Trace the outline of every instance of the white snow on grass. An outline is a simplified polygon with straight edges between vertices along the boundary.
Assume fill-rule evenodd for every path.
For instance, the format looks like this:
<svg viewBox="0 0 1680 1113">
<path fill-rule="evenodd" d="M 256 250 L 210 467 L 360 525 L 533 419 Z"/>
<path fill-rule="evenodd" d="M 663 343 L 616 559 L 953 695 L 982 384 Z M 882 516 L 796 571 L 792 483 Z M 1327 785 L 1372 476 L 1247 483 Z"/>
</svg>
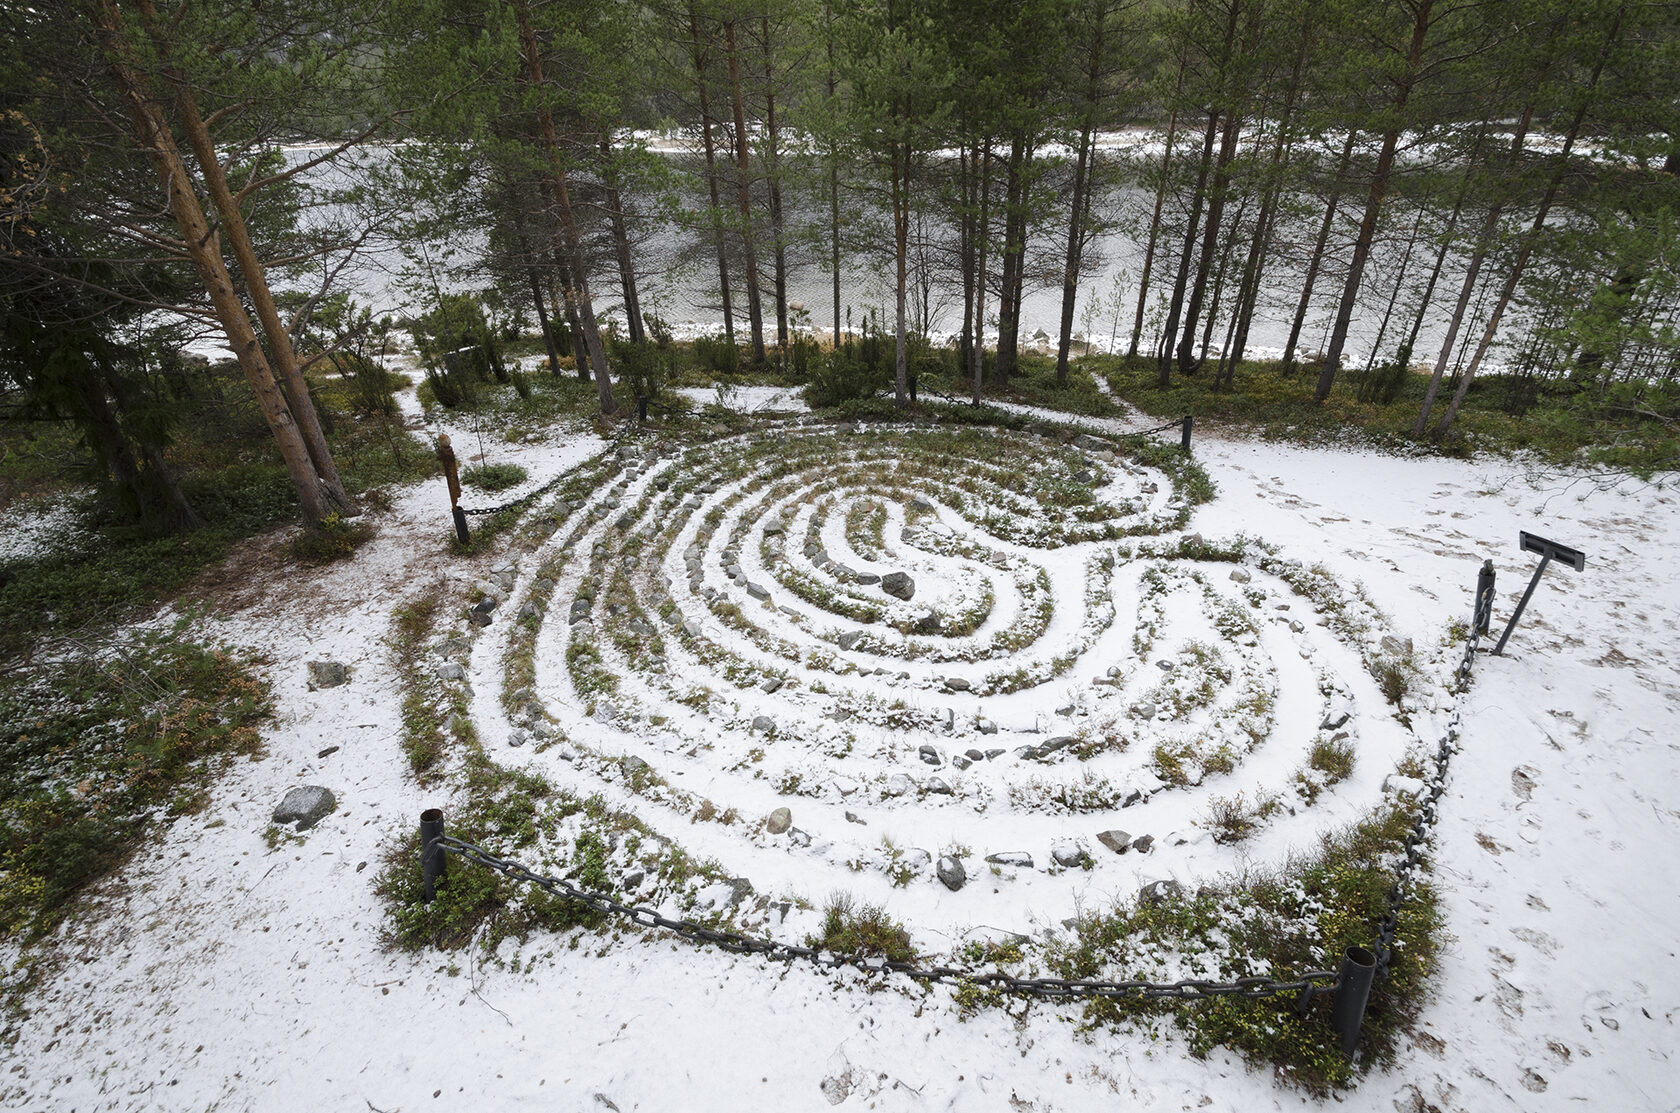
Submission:
<svg viewBox="0 0 1680 1113">
<path fill-rule="evenodd" d="M 468 951 L 406 955 L 381 948 L 384 912 L 371 887 L 380 852 L 428 808 L 462 801 L 415 786 L 399 743 L 401 694 L 385 643 L 394 607 L 435 584 L 457 603 L 492 566 L 517 558 L 522 591 L 546 555 L 567 556 L 538 644 L 538 691 L 577 745 L 643 756 L 680 789 L 738 805 L 745 824 L 691 823 L 678 806 L 637 796 L 529 746 L 513 750 L 498 701 L 509 615 L 499 612 L 472 652 L 473 715 L 492 757 L 607 796 L 700 856 L 715 855 L 765 893 L 823 898 L 845 887 L 911 925 L 922 948 L 947 952 L 976 933 L 1054 931 L 1079 908 L 1099 908 L 1156 876 L 1195 879 L 1272 863 L 1369 808 L 1412 736 L 1396 723 L 1359 660 L 1373 645 L 1340 637 L 1288 585 L 1250 560 L 1246 586 L 1221 562 L 1165 561 L 1166 586 L 1151 595 L 1145 559 L 1117 561 L 1111 580 L 1089 564 L 1105 540 L 1046 547 L 982 529 L 984 504 L 959 512 L 953 476 L 898 474 L 867 452 L 878 432 L 860 432 L 836 452 L 860 452 L 840 486 L 719 475 L 716 491 L 659 502 L 657 480 L 731 458 L 732 444 L 685 446 L 595 495 L 631 511 L 646 493 L 645 535 L 676 530 L 660 563 L 638 570 L 638 598 L 666 591 L 721 653 L 796 681 L 778 693 L 729 686 L 659 619 L 669 675 L 718 689 L 719 711 L 693 714 L 629 657 L 616 657 L 634 719 L 590 720 L 565 665 L 567 605 L 588 575 L 595 525 L 571 548 L 453 559 L 441 479 L 406 490 L 352 562 L 233 593 L 206 632 L 264 652 L 280 709 L 265 756 L 224 778 L 204 812 L 153 830 L 150 847 L 94 895 L 58 941 L 65 961 L 32 990 L 0 1093 L 16 1109 L 955 1109 L 1297 1109 L 1319 1104 L 1224 1052 L 1193 1060 L 1176 1037 L 1079 1028 L 1077 1005 L 988 1010 L 962 1021 L 946 989 L 881 991 L 855 971 L 827 975 L 699 948 L 663 935 L 533 937 L 515 970 Z M 1508 617 L 1536 560 L 1515 545 L 1523 528 L 1586 550 L 1586 571 L 1550 570 L 1503 658 L 1479 658 L 1436 837 L 1436 875 L 1449 938 L 1417 1036 L 1391 1072 L 1370 1074 L 1338 1103 L 1357 1110 L 1672 1110 L 1680 968 L 1673 960 L 1680 914 L 1680 686 L 1672 631 L 1680 627 L 1679 521 L 1670 489 L 1633 482 L 1584 482 L 1509 461 L 1459 462 L 1231 441 L 1198 434 L 1194 451 L 1219 488 L 1186 527 L 1209 539 L 1262 538 L 1287 559 L 1325 565 L 1348 600 L 1358 586 L 1388 618 L 1381 632 L 1412 639 L 1430 678 L 1451 668 L 1447 623 L 1468 618 L 1477 567 L 1492 556 L 1500 574 L 1496 624 Z M 1110 814 L 1048 812 L 1012 803 L 1009 791 L 1078 768 L 1065 754 L 1042 763 L 1005 754 L 957 777 L 949 759 L 969 745 L 1008 749 L 1114 713 L 1140 740 L 1091 760 L 1106 777 L 1142 784 L 1153 742 L 1236 721 L 1225 690 L 1175 723 L 1132 721 L 1131 703 L 1193 691 L 1190 642 L 1213 646 L 1236 691 L 1246 682 L 1276 685 L 1270 732 L 1234 769 Z M 1094 830 L 1189 831 L 1215 793 L 1285 790 L 1326 707 L 1325 683 L 1351 697 L 1359 762 L 1352 777 L 1235 848 L 1201 840 L 1122 859 L 1094 844 Z M 1049 577 L 1056 612 L 1028 646 L 999 659 L 1011 669 L 1079 650 L 1069 675 L 1013 693 L 953 693 L 940 680 L 959 675 L 980 689 L 1000 665 L 962 655 L 1027 622 L 1037 570 Z M 796 594 L 781 571 L 913 618 L 920 602 L 952 615 L 992 592 L 995 615 L 968 636 L 938 640 L 844 618 Z M 952 894 L 926 873 L 899 889 L 878 864 L 846 866 L 890 832 L 901 846 L 970 845 L 969 885 Z M 270 850 L 263 836 L 278 798 L 298 783 L 331 786 L 339 809 L 301 839 Z M 496 445 L 489 462 L 520 462 L 534 486 L 603 450 L 599 437 L 574 432 L 529 445 Z M 1164 477 L 1101 465 L 1099 490 L 1145 517 L 1167 509 Z M 807 536 L 854 572 L 912 568 L 918 593 L 904 606 L 803 556 Z M 827 718 L 849 692 L 922 716 L 906 727 Z M 1417 738 L 1430 744 L 1456 700 L 1431 681 L 1416 696 Z M 912 801 L 881 794 L 890 773 L 947 777 L 960 792 Z M 857 788 L 785 797 L 773 789 L 780 765 Z M 808 848 L 765 834 L 756 821 L 780 803 L 814 839 Z M 1091 847 L 1093 870 L 1046 870 L 1049 846 L 1071 836 Z M 723 508 L 690 587 L 685 554 L 704 524 L 685 500 Z M 1154 643 L 1112 686 L 1091 683 L 1134 652 L 1139 618 L 1159 617 Z M 349 663 L 348 686 L 309 692 L 305 661 Z M 989 872 L 983 853 L 1026 848 L 1037 868 Z M 878 545 L 851 515 L 864 500 L 888 510 Z M 1247 608 L 1255 634 L 1220 635 L 1223 605 Z M 755 713 L 798 724 L 768 743 L 749 729 Z M 717 599 L 740 607 L 755 635 L 727 626 Z M 872 631 L 860 651 L 823 641 L 849 629 Z M 776 934 L 795 939 L 817 920 L 796 910 Z M 855 671 L 838 673 L 810 655 L 822 643 Z M 917 760 L 924 738 L 943 752 L 938 770 Z M 783 523 L 781 546 L 766 543 L 771 505 Z M 858 736 L 845 756 L 825 755 L 849 727 Z M 768 587 L 775 612 L 747 593 L 741 581 Z M 776 639 L 799 647 L 799 660 L 775 660 Z M 1154 661 L 1179 660 L 1178 690 Z"/>
</svg>

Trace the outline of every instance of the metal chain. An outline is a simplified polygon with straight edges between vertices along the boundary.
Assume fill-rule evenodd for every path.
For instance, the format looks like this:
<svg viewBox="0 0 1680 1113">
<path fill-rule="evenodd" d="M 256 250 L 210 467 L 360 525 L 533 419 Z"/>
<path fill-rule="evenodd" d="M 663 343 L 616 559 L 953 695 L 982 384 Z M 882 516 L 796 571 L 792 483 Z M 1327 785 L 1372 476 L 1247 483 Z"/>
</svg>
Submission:
<svg viewBox="0 0 1680 1113">
<path fill-rule="evenodd" d="M 519 863 L 503 859 L 479 846 L 443 835 L 433 844 L 442 850 L 495 871 L 516 882 L 537 886 L 552 894 L 575 900 L 603 914 L 621 916 L 641 926 L 663 928 L 691 940 L 708 943 L 733 953 L 758 954 L 775 961 L 806 960 L 824 970 L 848 966 L 869 972 L 899 973 L 921 983 L 964 984 L 1045 999 L 1096 998 L 1154 1000 L 1160 999 L 1197 1000 L 1226 996 L 1263 998 L 1286 994 L 1300 995 L 1302 999 L 1332 990 L 1337 977 L 1333 971 L 1309 970 L 1288 981 L 1256 976 L 1225 982 L 1191 979 L 1167 983 L 1017 977 L 1001 971 L 983 971 L 943 965 L 924 968 L 911 963 L 876 957 L 844 955 L 814 947 L 784 943 L 704 926 L 685 919 L 673 919 L 648 908 L 623 904 L 608 895 L 583 889 L 563 879 L 535 873 Z"/>
<path fill-rule="evenodd" d="M 1411 886 L 1412 876 L 1423 863 L 1438 813 L 1438 804 L 1445 791 L 1451 758 L 1459 747 L 1460 713 L 1456 710 L 1434 753 L 1434 771 L 1428 782 L 1426 793 L 1419 802 L 1413 825 L 1404 842 L 1403 857 L 1396 868 L 1394 880 L 1387 897 L 1387 910 L 1378 925 L 1378 941 L 1374 952 L 1377 977 L 1386 976 L 1392 958 L 1400 911 Z M 1454 680 L 1461 690 L 1470 680 L 1479 636 L 1472 632 L 1467 642 L 1464 653 L 1454 673 Z"/>
</svg>

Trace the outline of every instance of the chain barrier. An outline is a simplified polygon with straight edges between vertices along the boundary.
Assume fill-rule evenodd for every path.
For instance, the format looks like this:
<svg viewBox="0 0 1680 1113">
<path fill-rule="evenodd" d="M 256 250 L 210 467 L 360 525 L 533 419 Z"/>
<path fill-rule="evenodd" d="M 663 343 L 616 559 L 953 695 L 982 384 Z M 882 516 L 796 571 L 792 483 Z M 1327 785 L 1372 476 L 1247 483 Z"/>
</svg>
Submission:
<svg viewBox="0 0 1680 1113">
<path fill-rule="evenodd" d="M 1400 912 L 1411 886 L 1413 875 L 1423 863 L 1438 813 L 1439 801 L 1445 791 L 1452 756 L 1459 749 L 1460 712 L 1456 709 L 1434 753 L 1434 770 L 1427 783 L 1427 790 L 1419 800 L 1412 828 L 1405 840 L 1402 858 L 1396 868 L 1394 881 L 1388 893 L 1386 913 L 1378 925 L 1378 941 L 1374 951 L 1376 976 L 1386 976 L 1392 959 Z M 1479 635 L 1473 630 L 1468 638 L 1463 655 L 1454 672 L 1454 683 L 1461 692 L 1468 683 L 1472 672 Z"/>
<path fill-rule="evenodd" d="M 1254 976 L 1222 982 L 1194 978 L 1167 983 L 1019 977 L 1000 971 L 983 971 L 943 965 L 923 967 L 907 962 L 840 954 L 815 947 L 778 942 L 668 917 L 653 909 L 623 904 L 608 895 L 580 888 L 565 879 L 539 874 L 516 862 L 504 859 L 483 848 L 443 834 L 430 843 L 442 851 L 492 870 L 516 882 L 533 885 L 551 893 L 583 904 L 602 914 L 620 916 L 640 926 L 666 929 L 693 941 L 709 943 L 731 953 L 758 954 L 774 961 L 804 960 L 826 970 L 849 966 L 870 973 L 897 973 L 924 984 L 967 984 L 1040 999 L 1059 1000 L 1092 997 L 1113 1000 L 1199 1000 L 1221 997 L 1267 998 L 1287 994 L 1296 995 L 1302 1008 L 1314 995 L 1333 991 L 1338 974 L 1325 970 L 1308 970 L 1289 980 Z"/>
</svg>

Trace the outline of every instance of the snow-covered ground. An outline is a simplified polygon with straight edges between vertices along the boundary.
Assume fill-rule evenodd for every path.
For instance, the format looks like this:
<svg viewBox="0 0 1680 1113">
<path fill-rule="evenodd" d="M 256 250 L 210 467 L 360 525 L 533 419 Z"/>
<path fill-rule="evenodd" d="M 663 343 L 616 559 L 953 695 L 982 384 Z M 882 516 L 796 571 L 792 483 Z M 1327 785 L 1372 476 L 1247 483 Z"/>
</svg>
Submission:
<svg viewBox="0 0 1680 1113">
<path fill-rule="evenodd" d="M 401 955 L 380 948 L 381 908 L 370 886 L 381 848 L 429 806 L 459 803 L 415 787 L 399 744 L 401 696 L 385 643 L 394 606 L 434 583 L 456 598 L 503 558 L 449 558 L 447 499 L 438 480 L 404 492 L 352 563 L 304 576 L 263 576 L 273 538 L 250 543 L 219 578 L 208 633 L 264 651 L 280 709 L 263 758 L 226 777 L 205 812 L 156 829 L 153 846 L 95 896 L 60 941 L 65 960 L 30 996 L 31 1015 L 0 1074 L 0 1104 L 15 1109 L 825 1109 L 1292 1109 L 1318 1104 L 1226 1053 L 1195 1061 L 1175 1039 L 1079 1029 L 1077 1006 L 1036 1005 L 959 1019 L 948 992 L 883 991 L 859 975 L 770 966 L 655 935 L 569 948 L 532 941 L 517 973 L 468 953 Z M 1594 480 L 1506 461 L 1467 462 L 1297 448 L 1198 435 L 1196 455 L 1220 489 L 1186 527 L 1214 540 L 1244 533 L 1360 586 L 1427 658 L 1453 619 L 1467 618 L 1477 567 L 1490 556 L 1500 571 L 1497 623 L 1509 615 L 1535 561 L 1516 547 L 1523 528 L 1586 550 L 1585 572 L 1550 571 L 1503 658 L 1479 659 L 1437 837 L 1436 868 L 1450 940 L 1415 1042 L 1392 1073 L 1371 1075 L 1338 1103 L 1359 1110 L 1675 1110 L 1680 918 L 1680 686 L 1672 631 L 1680 627 L 1677 496 L 1664 486 Z M 902 890 L 834 866 L 845 851 L 803 853 L 686 821 L 672 835 L 744 863 L 761 891 L 801 890 L 819 904 L 830 887 L 852 886 L 885 903 L 931 948 L 973 929 L 1031 930 L 1133 889 L 1143 858 L 1104 860 L 1088 875 L 1023 871 L 950 893 L 927 877 Z M 1247 849 L 1167 848 L 1146 868 L 1188 879 L 1285 852 L 1295 822 L 1302 837 L 1369 804 L 1406 739 L 1390 736 L 1379 704 L 1359 716 L 1362 766 L 1329 803 L 1278 825 Z M 965 807 L 962 796 L 929 812 L 877 799 L 863 817 L 913 837 L 1052 841 L 1057 823 L 1037 813 Z M 1309 622 L 1301 632 L 1273 622 L 1255 639 L 1278 673 L 1280 719 L 1320 666 L 1348 686 L 1359 682 L 1355 650 Z M 472 658 L 475 715 L 492 756 L 566 777 L 562 762 L 505 744 L 493 626 Z M 559 432 L 533 444 L 488 446 L 488 461 L 524 463 L 531 487 L 608 447 L 591 433 Z M 278 798 L 299 783 L 333 787 L 339 808 L 300 841 L 270 851 L 263 836 Z M 651 742 L 647 753 L 757 807 L 770 803 L 764 784 L 726 778 L 721 759 L 684 764 Z M 950 576 L 921 580 L 930 597 L 972 599 L 959 558 L 921 557 Z M 1043 639 L 1078 638 L 1078 565 Z M 349 685 L 310 692 L 305 661 L 348 663 Z M 1289 769 L 1262 747 L 1238 775 L 1280 786 Z M 1030 702 L 998 702 L 1002 730 L 1026 734 L 1038 712 Z M 579 738 L 635 746 L 638 732 L 578 723 Z M 796 824 L 820 824 L 829 804 L 793 796 Z M 932 706 L 958 702 L 919 685 L 885 692 Z M 758 578 L 762 520 L 741 549 L 745 573 Z M 998 624 L 1014 621 L 1007 576 L 994 578 Z M 557 710 L 569 711 L 563 676 L 553 674 Z M 1053 552 L 1041 558 L 1048 575 L 1070 577 Z M 706 564 L 706 586 L 730 590 L 719 569 Z M 1141 810 L 1186 807 L 1167 792 Z M 908 686 L 934 673 L 907 659 Z M 941 505 L 933 519 L 961 532 L 960 520 Z M 1448 707 L 1418 708 L 1432 726 Z M 459 453 L 475 433 L 451 429 Z"/>
</svg>

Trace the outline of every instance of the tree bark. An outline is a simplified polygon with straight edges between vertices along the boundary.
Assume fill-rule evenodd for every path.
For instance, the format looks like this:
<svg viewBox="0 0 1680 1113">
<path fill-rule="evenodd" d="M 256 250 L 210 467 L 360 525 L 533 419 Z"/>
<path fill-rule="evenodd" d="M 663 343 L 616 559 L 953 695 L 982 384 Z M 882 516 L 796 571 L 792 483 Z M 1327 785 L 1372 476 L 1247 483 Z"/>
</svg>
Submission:
<svg viewBox="0 0 1680 1113">
<path fill-rule="evenodd" d="M 1068 357 L 1082 255 L 1086 239 L 1085 227 L 1088 209 L 1095 120 L 1100 94 L 1105 24 L 1100 12 L 1093 28 L 1086 69 L 1087 85 L 1075 169 L 1063 285 L 1063 294 L 1055 376 L 1058 384 L 1066 384 L 1068 371 Z"/>
<path fill-rule="evenodd" d="M 762 25 L 765 66 L 766 143 L 764 157 L 769 193 L 774 262 L 774 293 L 776 305 L 778 348 L 785 354 L 789 341 L 789 326 L 786 290 L 787 271 L 782 190 L 779 172 L 779 141 L 775 110 L 775 86 L 771 50 L 770 20 L 764 15 Z"/>
<path fill-rule="evenodd" d="M 1433 0 L 1418 0 L 1407 58 L 1407 66 L 1395 94 L 1393 105 L 1393 122 L 1385 132 L 1337 313 L 1315 392 L 1315 401 L 1321 403 L 1327 398 L 1336 377 L 1354 309 L 1393 167 L 1399 137 L 1403 129 L 1404 110 L 1420 73 L 1423 48 L 1429 29 Z"/>
<path fill-rule="evenodd" d="M 736 342 L 728 261 L 722 219 L 722 206 L 712 127 L 714 118 L 709 104 L 709 90 L 706 78 L 706 59 L 702 46 L 696 5 L 691 2 L 688 7 L 689 25 L 691 40 L 691 59 L 695 68 L 707 181 L 711 205 L 712 229 L 719 275 L 721 304 L 727 341 L 733 346 Z"/>
<path fill-rule="evenodd" d="M 753 362 L 761 366 L 766 360 L 761 299 L 750 201 L 749 152 L 738 54 L 735 43 L 733 19 L 723 22 L 735 133 L 737 201 L 743 240 L 743 254 Z"/>
<path fill-rule="evenodd" d="M 646 337 L 640 309 L 637 283 L 617 170 L 614 161 L 610 135 L 604 129 L 599 144 L 602 163 L 602 179 L 620 278 L 629 337 L 633 343 L 640 344 Z"/>
<path fill-rule="evenodd" d="M 601 413 L 611 417 L 617 410 L 611 383 L 611 377 L 589 291 L 587 274 L 552 115 L 545 103 L 536 108 L 540 136 L 550 171 L 548 183 L 559 220 L 565 250 L 567 267 L 564 277 L 569 280 L 569 295 L 575 303 L 580 333 L 597 388 L 597 395 Z M 524 3 L 519 3 L 516 9 L 528 80 L 533 91 L 540 93 L 545 84 L 537 38 Z"/>
<path fill-rule="evenodd" d="M 285 394 L 301 435 L 334 510 L 348 517 L 361 513 L 343 486 L 307 385 L 299 370 L 289 332 L 280 319 L 266 277 L 266 270 L 257 256 L 242 213 L 226 181 L 225 172 L 183 72 L 168 60 L 172 48 L 157 23 L 157 13 L 151 0 L 137 0 L 143 22 L 161 58 L 184 133 L 209 196 L 220 218 L 220 232 L 225 234 L 243 280 L 246 296 L 256 313 L 268 346 L 268 357 L 275 379 Z"/>
<path fill-rule="evenodd" d="M 1169 386 L 1174 343 L 1176 342 L 1188 279 L 1191 257 L 1194 251 L 1201 214 L 1201 209 L 1211 165 L 1214 141 L 1219 129 L 1219 112 L 1209 111 L 1197 179 L 1187 220 L 1186 233 L 1158 357 L 1158 386 L 1164 390 Z"/>
<path fill-rule="evenodd" d="M 189 258 L 210 299 L 216 317 L 274 435 L 306 521 L 315 525 L 337 509 L 316 467 L 283 390 L 277 382 L 221 254 L 218 235 L 205 216 L 178 145 L 163 116 L 161 105 L 138 65 L 124 34 L 120 15 L 111 0 L 96 0 L 93 13 L 106 66 L 121 94 L 141 147 L 153 163 L 172 218 L 184 237 Z"/>
<path fill-rule="evenodd" d="M 1357 134 L 1357 130 L 1350 130 L 1340 156 L 1326 210 L 1304 278 L 1302 291 L 1280 363 L 1281 373 L 1291 374 L 1295 369 L 1294 357 L 1333 224 Z"/>
</svg>

